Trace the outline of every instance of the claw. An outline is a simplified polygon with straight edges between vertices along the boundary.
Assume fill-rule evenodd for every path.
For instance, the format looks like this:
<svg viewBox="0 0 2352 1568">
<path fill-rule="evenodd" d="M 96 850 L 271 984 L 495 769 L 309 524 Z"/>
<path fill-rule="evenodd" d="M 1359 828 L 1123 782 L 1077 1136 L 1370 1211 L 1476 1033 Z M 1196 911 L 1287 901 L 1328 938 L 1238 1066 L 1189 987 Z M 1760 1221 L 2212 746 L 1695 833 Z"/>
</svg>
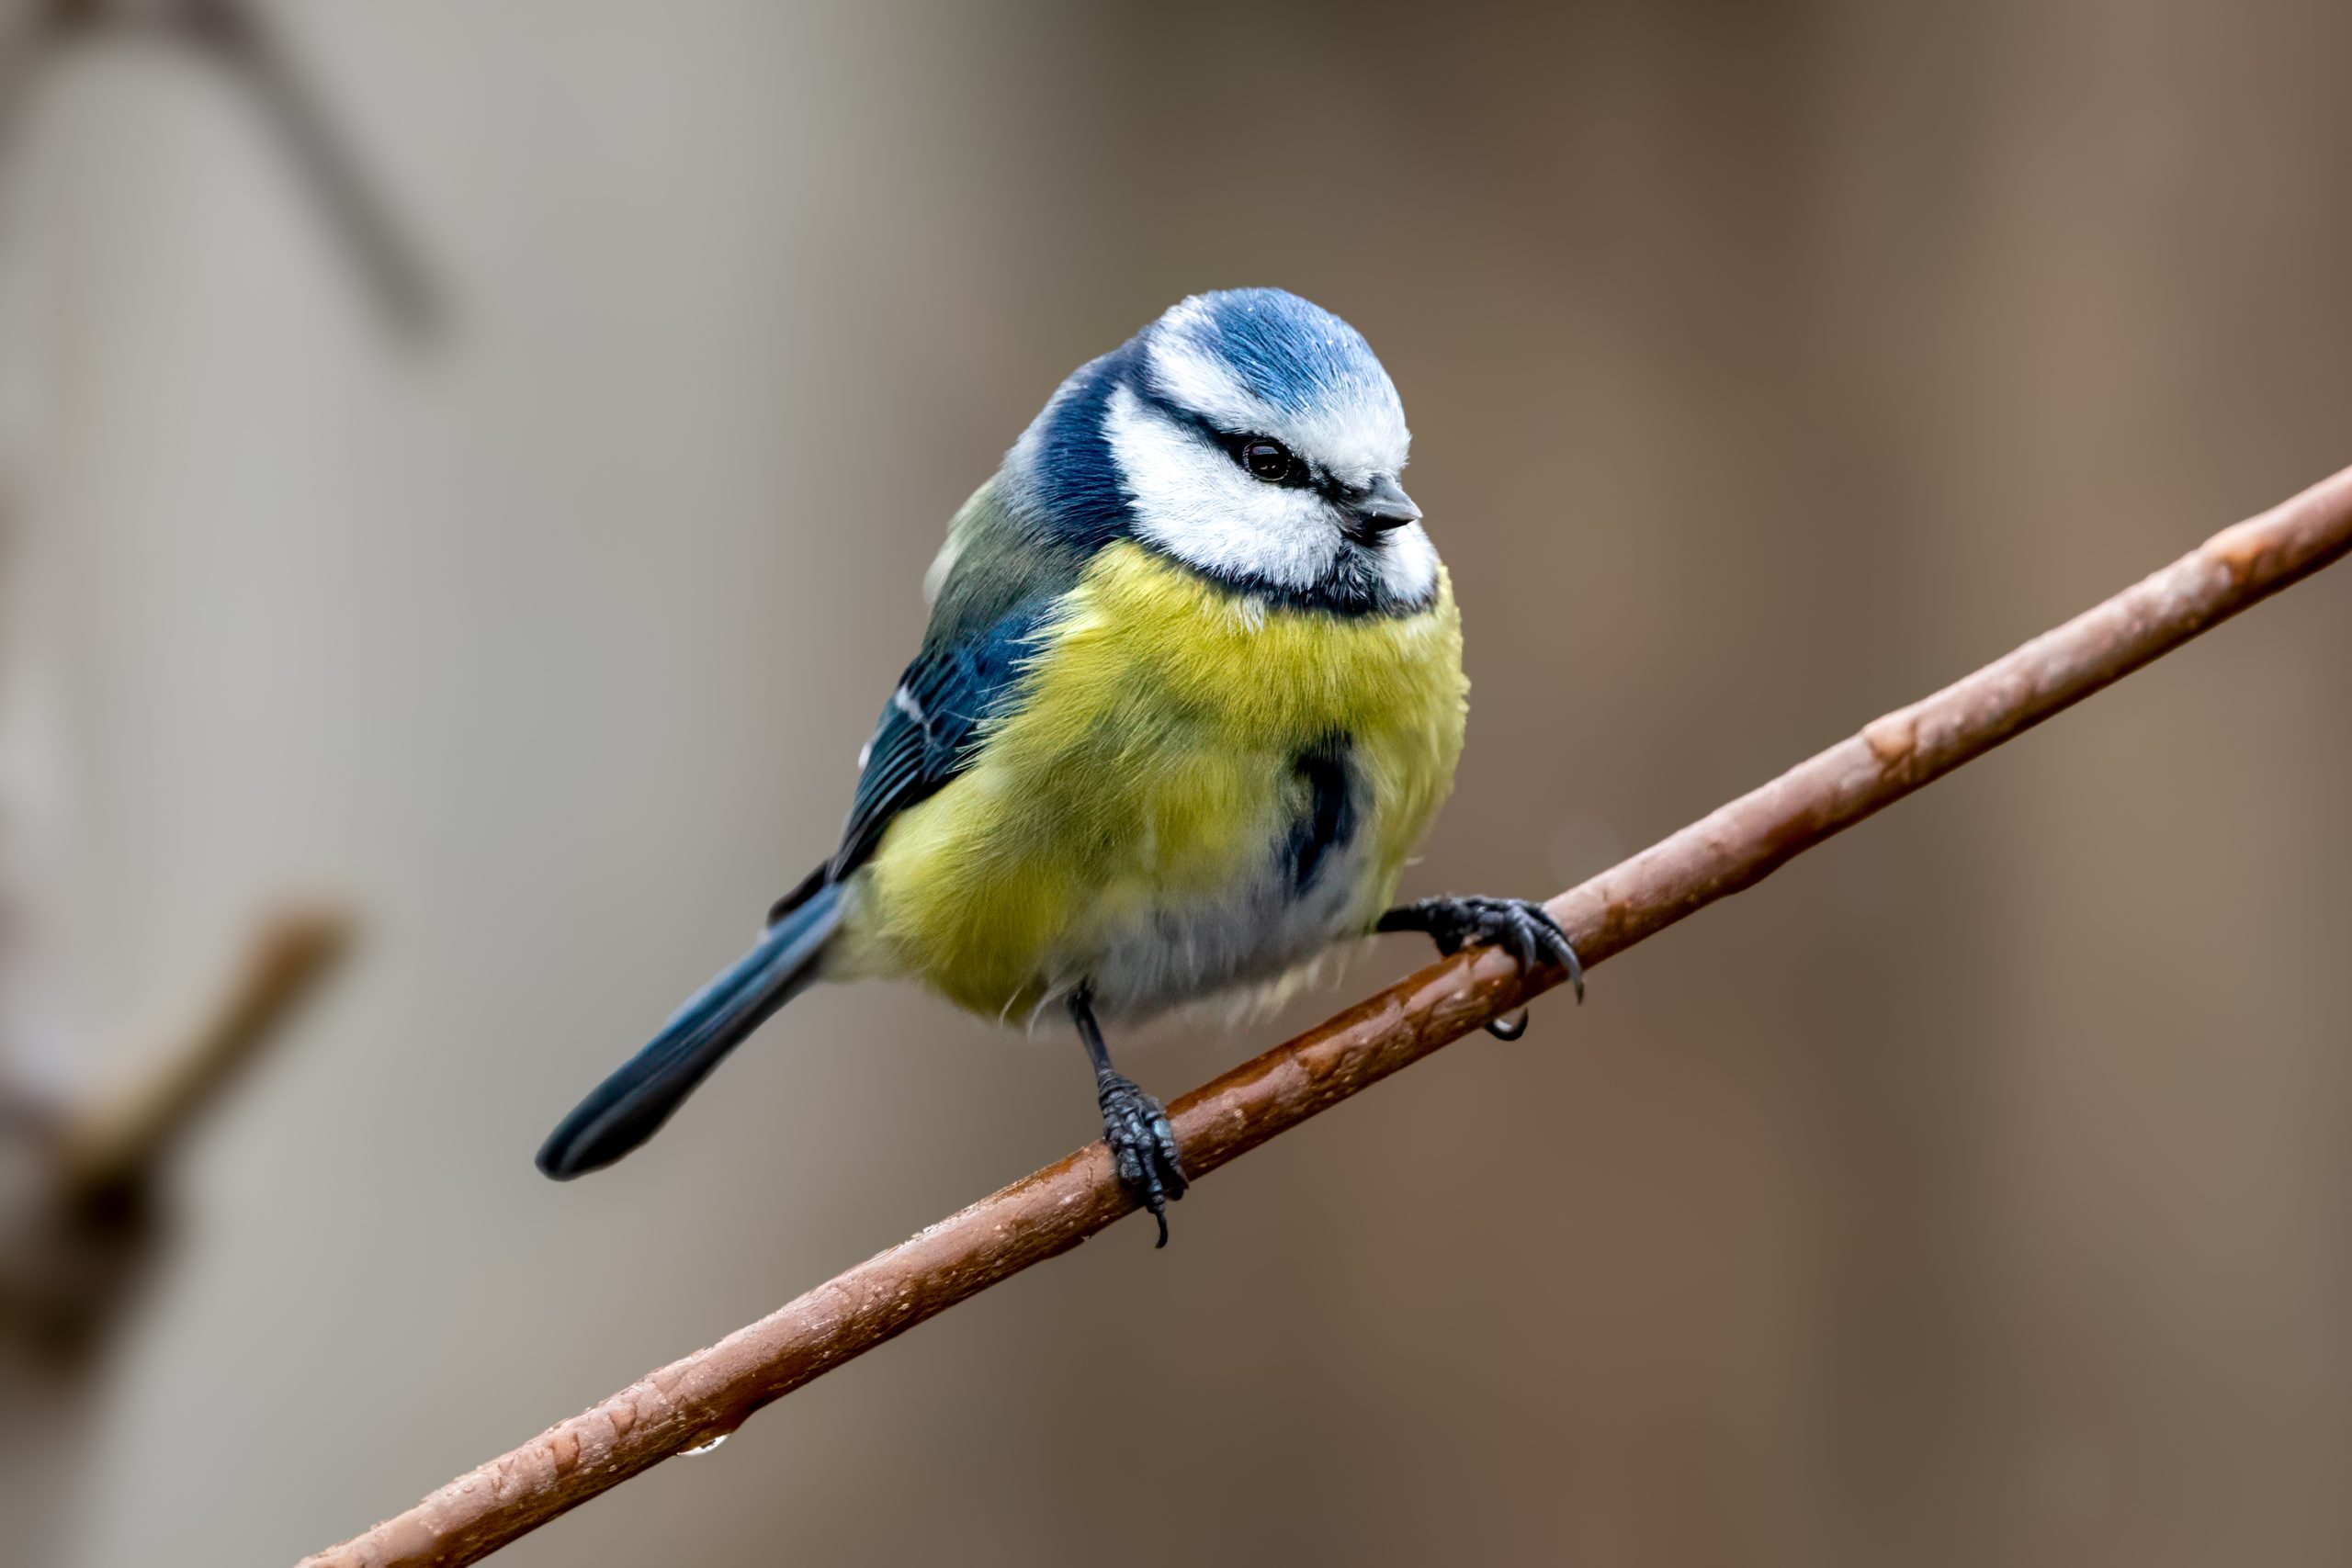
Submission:
<svg viewBox="0 0 2352 1568">
<path fill-rule="evenodd" d="M 1554 919 L 1538 906 L 1535 910 L 1542 918 L 1542 931 L 1546 946 L 1550 949 L 1552 961 L 1566 971 L 1577 1002 L 1581 1005 L 1585 993 L 1585 982 L 1582 964 L 1570 941 Z"/>
<path fill-rule="evenodd" d="M 1508 1042 L 1517 1041 L 1525 1034 L 1532 1016 L 1530 1010 L 1522 1009 L 1515 1018 L 1498 1018 L 1489 1021 L 1485 1026 L 1486 1032 L 1498 1040 Z"/>
<path fill-rule="evenodd" d="M 1474 941 L 1503 947 L 1526 972 L 1550 963 L 1564 970 L 1579 1004 L 1586 995 L 1583 966 L 1563 928 L 1544 907 L 1532 901 L 1480 897 L 1430 898 L 1387 912 L 1374 927 L 1381 931 L 1419 931 L 1429 935 L 1442 954 L 1451 956 Z"/>
</svg>

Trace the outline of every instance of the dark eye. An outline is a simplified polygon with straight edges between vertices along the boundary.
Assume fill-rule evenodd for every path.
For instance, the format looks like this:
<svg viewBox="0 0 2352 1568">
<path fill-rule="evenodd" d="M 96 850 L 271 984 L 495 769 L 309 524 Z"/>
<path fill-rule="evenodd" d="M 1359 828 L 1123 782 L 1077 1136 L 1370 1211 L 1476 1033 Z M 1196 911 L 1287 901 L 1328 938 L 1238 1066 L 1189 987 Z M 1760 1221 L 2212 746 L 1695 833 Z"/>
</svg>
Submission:
<svg viewBox="0 0 2352 1568">
<path fill-rule="evenodd" d="M 1239 450 L 1240 460 L 1253 477 L 1270 483 L 1282 483 L 1290 480 L 1297 471 L 1296 460 L 1289 449 L 1280 443 L 1265 437 L 1251 437 L 1243 443 Z"/>
</svg>

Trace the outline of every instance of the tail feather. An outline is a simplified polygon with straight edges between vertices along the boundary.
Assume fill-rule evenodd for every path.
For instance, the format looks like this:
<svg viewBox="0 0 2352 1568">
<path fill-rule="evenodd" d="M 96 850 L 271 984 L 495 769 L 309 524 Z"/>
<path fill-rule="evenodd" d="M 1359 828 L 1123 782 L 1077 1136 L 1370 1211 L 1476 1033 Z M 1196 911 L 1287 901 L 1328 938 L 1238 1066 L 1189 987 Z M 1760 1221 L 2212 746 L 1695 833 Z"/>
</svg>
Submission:
<svg viewBox="0 0 2352 1568">
<path fill-rule="evenodd" d="M 592 1091 L 558 1126 L 537 1154 L 537 1167 L 548 1177 L 563 1180 L 615 1163 L 650 1137 L 725 1055 L 815 978 L 818 957 L 841 919 L 839 886 L 825 885 L 779 918 L 750 953 L 704 987 L 674 1014 L 657 1037 Z"/>
</svg>

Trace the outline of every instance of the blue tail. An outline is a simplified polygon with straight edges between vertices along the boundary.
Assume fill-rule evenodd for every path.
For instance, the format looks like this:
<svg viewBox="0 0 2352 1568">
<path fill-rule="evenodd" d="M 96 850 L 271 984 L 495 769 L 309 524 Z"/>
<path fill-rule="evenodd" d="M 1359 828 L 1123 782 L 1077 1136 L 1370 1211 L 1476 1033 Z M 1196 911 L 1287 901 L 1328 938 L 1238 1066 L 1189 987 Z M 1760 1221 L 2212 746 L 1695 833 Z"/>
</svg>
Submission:
<svg viewBox="0 0 2352 1568">
<path fill-rule="evenodd" d="M 829 884 L 778 918 L 751 952 L 707 986 L 676 1012 L 657 1037 L 589 1094 L 551 1134 L 536 1156 L 537 1168 L 549 1178 L 564 1180 L 614 1163 L 648 1140 L 724 1056 L 815 977 L 818 955 L 840 921 L 841 888 Z"/>
</svg>

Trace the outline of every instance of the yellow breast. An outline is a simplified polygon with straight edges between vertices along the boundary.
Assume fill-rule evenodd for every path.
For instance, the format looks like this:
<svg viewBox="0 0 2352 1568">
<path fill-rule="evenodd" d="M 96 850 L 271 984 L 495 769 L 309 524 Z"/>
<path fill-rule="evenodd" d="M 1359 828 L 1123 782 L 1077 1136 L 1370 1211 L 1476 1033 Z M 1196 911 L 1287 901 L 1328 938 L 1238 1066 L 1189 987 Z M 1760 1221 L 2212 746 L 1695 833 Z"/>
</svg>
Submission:
<svg viewBox="0 0 2352 1568">
<path fill-rule="evenodd" d="M 1364 930 L 1391 898 L 1403 864 L 1449 790 L 1465 722 L 1458 614 L 1442 572 L 1432 605 L 1410 615 L 1347 617 L 1277 607 L 1227 592 L 1130 542 L 1104 547 L 1040 636 L 1022 702 L 989 729 L 970 769 L 891 825 L 866 873 L 849 937 L 848 968 L 920 976 L 960 1005 L 987 1014 L 1019 1013 L 1153 938 L 1234 951 L 1170 954 L 1170 976 L 1241 983 L 1251 960 L 1296 962 L 1296 955 L 1250 950 L 1299 937 L 1204 924 L 1199 911 L 1232 909 L 1226 925 L 1255 919 L 1249 900 L 1302 809 L 1297 758 L 1336 739 L 1346 744 L 1362 818 L 1347 886 L 1317 906 L 1318 942 Z"/>
</svg>

